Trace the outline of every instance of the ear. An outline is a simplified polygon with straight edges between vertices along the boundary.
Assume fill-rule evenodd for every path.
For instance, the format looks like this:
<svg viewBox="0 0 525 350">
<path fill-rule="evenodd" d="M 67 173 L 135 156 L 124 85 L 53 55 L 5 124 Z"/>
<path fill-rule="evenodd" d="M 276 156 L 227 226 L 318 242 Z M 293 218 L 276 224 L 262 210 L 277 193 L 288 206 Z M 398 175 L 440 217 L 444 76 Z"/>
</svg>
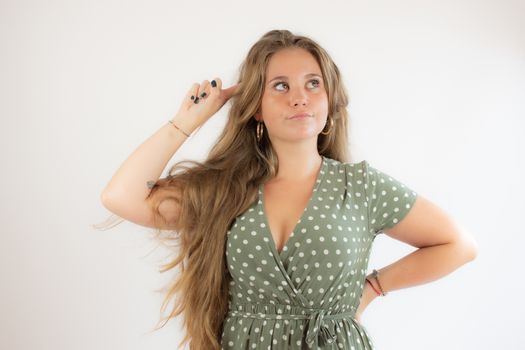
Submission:
<svg viewBox="0 0 525 350">
<path fill-rule="evenodd" d="M 254 118 L 258 121 L 262 121 L 261 117 L 260 112 L 256 112 L 254 116 Z"/>
</svg>

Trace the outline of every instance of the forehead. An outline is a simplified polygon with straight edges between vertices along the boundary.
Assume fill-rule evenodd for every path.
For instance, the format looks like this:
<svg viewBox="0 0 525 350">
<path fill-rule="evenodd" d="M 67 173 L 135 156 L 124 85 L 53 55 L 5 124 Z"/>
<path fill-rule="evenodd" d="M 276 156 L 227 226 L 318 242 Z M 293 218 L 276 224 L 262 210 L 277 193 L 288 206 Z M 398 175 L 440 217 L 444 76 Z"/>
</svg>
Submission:
<svg viewBox="0 0 525 350">
<path fill-rule="evenodd" d="M 296 75 L 310 73 L 317 73 L 321 76 L 321 70 L 317 61 L 313 55 L 305 49 L 299 48 L 287 48 L 279 51 L 272 55 L 266 69 L 267 78 L 271 79 L 276 76 L 285 75 L 283 76 Z"/>
</svg>

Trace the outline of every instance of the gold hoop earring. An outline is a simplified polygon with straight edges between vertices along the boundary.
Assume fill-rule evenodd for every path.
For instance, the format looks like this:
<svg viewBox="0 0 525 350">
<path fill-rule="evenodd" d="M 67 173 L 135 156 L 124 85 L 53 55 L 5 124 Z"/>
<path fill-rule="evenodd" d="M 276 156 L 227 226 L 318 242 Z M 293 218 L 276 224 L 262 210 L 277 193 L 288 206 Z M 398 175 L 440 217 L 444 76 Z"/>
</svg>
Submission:
<svg viewBox="0 0 525 350">
<path fill-rule="evenodd" d="M 330 121 L 330 126 L 327 132 L 325 132 L 321 131 L 321 134 L 326 135 L 328 135 L 332 129 L 333 125 L 333 121 L 332 118 L 328 117 L 329 123 Z M 323 129 L 324 131 L 324 128 Z"/>
<path fill-rule="evenodd" d="M 262 139 L 264 127 L 263 126 L 263 122 L 258 121 L 257 124 L 256 134 L 257 142 L 260 142 L 261 138 Z"/>
</svg>

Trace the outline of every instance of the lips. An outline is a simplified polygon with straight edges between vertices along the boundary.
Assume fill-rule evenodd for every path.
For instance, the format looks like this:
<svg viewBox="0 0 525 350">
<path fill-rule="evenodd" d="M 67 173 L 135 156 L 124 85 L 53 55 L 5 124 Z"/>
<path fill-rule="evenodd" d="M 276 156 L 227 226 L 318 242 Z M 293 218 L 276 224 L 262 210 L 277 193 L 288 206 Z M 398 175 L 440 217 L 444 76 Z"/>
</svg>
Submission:
<svg viewBox="0 0 525 350">
<path fill-rule="evenodd" d="M 307 117 L 311 117 L 311 115 L 307 113 L 300 113 L 295 115 L 294 115 L 290 117 L 290 119 L 301 118 Z"/>
</svg>

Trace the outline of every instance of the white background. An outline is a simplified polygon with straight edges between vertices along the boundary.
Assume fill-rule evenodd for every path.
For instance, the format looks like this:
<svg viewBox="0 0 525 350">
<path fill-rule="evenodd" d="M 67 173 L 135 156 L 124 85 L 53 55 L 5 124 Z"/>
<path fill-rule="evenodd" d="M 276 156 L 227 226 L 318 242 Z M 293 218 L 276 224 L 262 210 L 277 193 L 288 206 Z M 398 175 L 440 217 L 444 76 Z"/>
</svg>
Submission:
<svg viewBox="0 0 525 350">
<path fill-rule="evenodd" d="M 224 1 L 0 1 L 0 147 L 1 151 L 0 318 L 0 348 L 13 350 L 90 349 L 175 349 L 182 336 L 179 319 L 171 322 L 160 331 L 148 333 L 156 323 L 163 294 L 158 292 L 172 276 L 157 272 L 167 253 L 152 240 L 149 229 L 126 222 L 109 231 L 97 231 L 90 226 L 104 220 L 110 213 L 100 204 L 100 193 L 119 166 L 136 147 L 171 119 L 191 84 L 219 76 L 227 87 L 236 82 L 237 70 L 252 44 L 270 29 L 284 29 L 313 38 L 329 52 L 340 69 L 350 96 L 351 153 L 355 162 L 366 158 L 373 166 L 393 176 L 446 210 L 472 233 L 480 248 L 477 259 L 433 283 L 395 291 L 371 304 L 361 318 L 379 350 L 512 349 L 523 348 L 524 301 L 523 262 L 524 169 L 525 93 L 525 4 L 520 0 L 467 1 L 463 0 L 423 1 Z M 183 159 L 203 159 L 225 123 L 226 106 L 182 146 L 168 165 Z M 386 266 L 415 249 L 384 235 L 375 240 L 369 269 Z"/>
</svg>

